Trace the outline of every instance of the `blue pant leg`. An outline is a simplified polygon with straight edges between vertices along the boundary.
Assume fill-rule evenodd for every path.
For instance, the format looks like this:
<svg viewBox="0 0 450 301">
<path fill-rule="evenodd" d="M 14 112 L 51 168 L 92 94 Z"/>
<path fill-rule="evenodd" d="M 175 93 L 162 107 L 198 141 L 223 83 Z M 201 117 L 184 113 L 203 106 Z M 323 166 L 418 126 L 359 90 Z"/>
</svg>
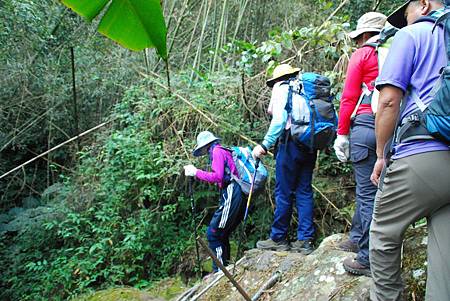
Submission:
<svg viewBox="0 0 450 301">
<path fill-rule="evenodd" d="M 360 250 L 357 256 L 358 262 L 369 267 L 369 234 L 373 211 L 374 201 L 377 190 L 377 187 L 371 182 L 370 177 L 377 158 L 376 153 L 376 141 L 374 127 L 374 120 L 373 116 L 363 115 L 359 115 L 356 119 L 352 128 L 351 135 L 351 161 L 353 162 L 356 184 L 356 196 L 357 206 L 359 213 L 361 225 L 361 235 L 358 244 Z"/>
<path fill-rule="evenodd" d="M 360 212 L 362 234 L 358 242 L 360 251 L 358 252 L 357 261 L 366 266 L 369 266 L 369 239 L 370 223 L 371 225 L 375 196 L 378 188 L 369 180 L 372 173 L 374 165 L 377 159 L 376 152 L 372 150 L 369 150 L 367 158 L 354 164 L 354 169 L 357 186 L 357 201 L 359 204 L 359 214 Z"/>
<path fill-rule="evenodd" d="M 224 264 L 224 250 L 226 253 L 225 247 L 222 236 L 222 231 L 216 228 L 215 228 L 210 224 L 207 229 L 207 235 L 208 245 L 209 247 L 222 264 Z M 213 271 L 216 272 L 218 271 L 218 267 L 216 265 L 214 261 L 213 260 L 212 265 Z"/>
<path fill-rule="evenodd" d="M 270 236 L 272 240 L 277 241 L 287 239 L 287 235 L 292 215 L 293 207 L 293 195 L 295 191 L 297 181 L 298 171 L 296 167 L 295 160 L 296 151 L 292 146 L 290 142 L 286 144 L 279 144 L 276 160 L 276 172 L 275 195 L 275 201 L 276 205 L 272 227 Z"/>
<path fill-rule="evenodd" d="M 354 215 L 353 215 L 352 219 L 351 230 L 350 228 L 349 238 L 354 244 L 358 244 L 359 241 L 362 235 L 362 229 L 360 213 L 360 203 L 355 201 L 356 203 Z"/>
<path fill-rule="evenodd" d="M 231 196 L 231 203 L 230 207 L 228 211 L 228 217 L 226 222 L 222 230 L 223 234 L 222 240 L 224 247 L 224 252 L 223 256 L 225 265 L 227 265 L 231 255 L 230 252 L 231 252 L 229 238 L 242 221 L 244 217 L 246 205 L 247 200 L 242 193 L 241 187 L 235 182 L 233 181 L 228 185 L 226 193 L 224 193 L 225 200 Z"/>
<path fill-rule="evenodd" d="M 223 232 L 219 227 L 220 220 L 223 214 L 223 204 L 222 203 L 218 209 L 215 212 L 211 220 L 206 232 L 209 247 L 213 252 L 218 259 L 224 264 L 224 253 L 226 253 L 224 241 Z M 218 271 L 218 267 L 213 260 L 212 265 L 213 271 L 216 272 Z"/>
<path fill-rule="evenodd" d="M 296 191 L 296 203 L 297 211 L 299 216 L 298 220 L 297 239 L 300 240 L 309 240 L 313 239 L 315 231 L 313 221 L 313 209 L 314 205 L 312 185 L 313 172 L 315 165 L 317 155 L 316 152 L 310 153 L 309 151 L 299 150 L 299 161 L 297 161 L 298 177 L 298 181 Z"/>
<path fill-rule="evenodd" d="M 207 230 L 207 236 L 209 247 L 215 254 L 222 264 L 226 266 L 230 257 L 230 248 L 229 237 L 239 224 L 242 221 L 245 209 L 245 203 L 242 197 L 242 192 L 240 186 L 236 183 L 233 180 L 227 187 L 223 189 L 221 195 L 220 206 L 216 211 Z M 213 261 L 213 269 L 216 273 L 219 269 Z"/>
</svg>

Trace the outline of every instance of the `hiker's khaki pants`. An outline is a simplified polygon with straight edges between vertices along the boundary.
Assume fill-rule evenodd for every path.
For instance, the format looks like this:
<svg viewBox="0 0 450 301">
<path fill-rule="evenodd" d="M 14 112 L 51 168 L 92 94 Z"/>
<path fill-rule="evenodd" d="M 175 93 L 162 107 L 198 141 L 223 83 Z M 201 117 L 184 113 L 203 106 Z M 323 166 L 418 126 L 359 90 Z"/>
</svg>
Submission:
<svg viewBox="0 0 450 301">
<path fill-rule="evenodd" d="M 427 280 L 426 301 L 450 301 L 450 151 L 439 151 L 420 154 L 400 159 L 394 160 L 388 168 L 383 183 L 376 197 L 370 233 L 370 263 L 374 284 L 371 291 L 371 301 L 394 301 L 401 300 L 403 288 L 401 277 L 401 247 L 405 232 L 409 225 L 424 217 L 428 217 L 428 249 Z"/>
</svg>

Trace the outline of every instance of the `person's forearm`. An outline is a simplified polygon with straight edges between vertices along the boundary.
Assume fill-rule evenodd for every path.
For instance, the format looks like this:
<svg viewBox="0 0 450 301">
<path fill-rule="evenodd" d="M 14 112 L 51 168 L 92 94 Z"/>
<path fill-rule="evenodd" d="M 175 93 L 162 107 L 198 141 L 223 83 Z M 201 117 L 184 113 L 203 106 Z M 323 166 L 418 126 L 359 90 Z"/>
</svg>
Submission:
<svg viewBox="0 0 450 301">
<path fill-rule="evenodd" d="M 403 94 L 402 90 L 394 87 L 384 87 L 380 93 L 379 103 L 376 116 L 375 127 L 377 146 L 377 158 L 384 158 L 384 150 L 387 143 L 391 138 L 394 134 L 395 129 L 397 125 L 398 116 L 400 112 L 400 105 Z"/>
<path fill-rule="evenodd" d="M 267 150 L 271 148 L 275 143 L 276 141 L 283 131 L 286 125 L 287 119 L 288 118 L 287 113 L 284 109 L 281 113 L 276 116 L 273 117 L 269 128 L 266 134 L 262 143 L 261 143 Z"/>
</svg>

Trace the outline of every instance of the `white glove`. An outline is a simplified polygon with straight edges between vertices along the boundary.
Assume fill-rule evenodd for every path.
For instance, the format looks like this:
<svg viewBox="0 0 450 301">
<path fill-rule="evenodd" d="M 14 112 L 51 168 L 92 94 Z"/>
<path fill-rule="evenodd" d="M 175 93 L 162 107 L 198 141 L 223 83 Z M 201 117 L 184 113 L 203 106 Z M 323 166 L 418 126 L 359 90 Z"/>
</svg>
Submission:
<svg viewBox="0 0 450 301">
<path fill-rule="evenodd" d="M 186 165 L 185 167 L 184 165 L 185 175 L 185 176 L 189 176 L 194 177 L 196 175 L 197 169 L 194 165 Z"/>
<path fill-rule="evenodd" d="M 264 154 L 265 156 L 266 152 L 262 146 L 261 145 L 257 145 L 252 151 L 252 155 L 255 160 L 258 158 L 261 158 Z"/>
<path fill-rule="evenodd" d="M 337 135 L 337 137 L 334 143 L 334 148 L 337 158 L 342 162 L 347 162 L 350 156 L 350 145 L 348 137 L 348 135 Z"/>
</svg>

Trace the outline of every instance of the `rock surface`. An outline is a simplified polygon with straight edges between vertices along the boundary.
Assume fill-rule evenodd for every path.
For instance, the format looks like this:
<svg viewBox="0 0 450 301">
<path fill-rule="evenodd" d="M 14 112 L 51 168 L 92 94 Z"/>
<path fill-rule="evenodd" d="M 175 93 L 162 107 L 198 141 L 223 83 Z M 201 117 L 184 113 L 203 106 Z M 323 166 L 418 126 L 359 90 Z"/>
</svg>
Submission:
<svg viewBox="0 0 450 301">
<path fill-rule="evenodd" d="M 337 245 L 346 237 L 342 234 L 337 234 L 326 238 L 312 254 L 305 256 L 298 253 L 263 251 L 255 249 L 247 251 L 244 257 L 236 267 L 235 278 L 251 298 L 277 271 L 281 272 L 281 280 L 269 289 L 265 290 L 258 300 L 285 301 L 294 300 L 317 301 L 350 301 L 363 300 L 367 296 L 371 280 L 369 277 L 348 275 L 342 265 L 342 261 L 348 256 L 354 256 L 355 254 L 338 250 Z M 77 301 L 157 301 L 161 300 L 188 301 L 215 281 L 215 284 L 203 294 L 195 300 L 210 301 L 235 301 L 244 299 L 225 276 L 216 281 L 221 272 L 214 276 L 181 293 L 176 297 L 166 295 L 158 291 L 152 294 L 134 289 L 124 288 L 101 291 L 87 297 L 75 299 Z M 403 275 L 406 285 L 406 294 L 407 300 L 423 301 L 426 272 L 426 234 L 425 227 L 408 231 L 404 245 Z M 158 295 L 159 299 L 152 296 Z"/>
<path fill-rule="evenodd" d="M 336 234 L 325 239 L 318 249 L 308 256 L 297 253 L 287 252 L 279 252 L 252 250 L 246 253 L 246 259 L 237 267 L 236 280 L 240 283 L 250 296 L 254 295 L 272 275 L 276 271 L 281 271 L 282 279 L 263 295 L 260 300 L 299 300 L 299 296 L 303 300 L 340 300 L 345 301 L 356 300 L 359 294 L 368 291 L 370 277 L 355 277 L 346 273 L 342 265 L 344 259 L 353 254 L 336 249 L 343 236 L 342 234 Z M 224 277 L 217 285 L 198 300 L 243 300 L 242 296 Z"/>
<path fill-rule="evenodd" d="M 36 224 L 41 221 L 46 219 L 53 214 L 54 214 L 54 210 L 50 207 L 45 207 L 41 206 L 36 208 L 29 209 L 25 209 L 20 207 L 13 208 L 9 211 L 7 215 L 4 214 L 0 216 L 0 233 L 18 234 L 26 230 L 32 228 Z"/>
<path fill-rule="evenodd" d="M 281 280 L 270 289 L 266 290 L 258 300 L 285 301 L 289 300 L 328 301 L 332 300 L 339 301 L 349 301 L 364 300 L 368 295 L 371 278 L 363 276 L 354 276 L 345 272 L 342 262 L 347 256 L 354 256 L 355 254 L 338 250 L 337 245 L 346 237 L 340 233 L 326 238 L 312 254 L 305 256 L 297 253 L 262 251 L 254 249 L 246 252 L 245 257 L 236 269 L 235 278 L 251 298 L 277 270 L 283 274 Z M 409 231 L 404 244 L 404 271 L 403 275 L 407 288 L 405 293 L 408 300 L 424 300 L 423 295 L 426 273 L 426 233 L 424 228 Z M 232 301 L 244 299 L 232 285 L 225 276 L 222 279 L 197 300 L 228 300 Z M 210 279 L 207 283 L 203 283 L 195 290 L 199 292 L 215 279 Z"/>
</svg>

